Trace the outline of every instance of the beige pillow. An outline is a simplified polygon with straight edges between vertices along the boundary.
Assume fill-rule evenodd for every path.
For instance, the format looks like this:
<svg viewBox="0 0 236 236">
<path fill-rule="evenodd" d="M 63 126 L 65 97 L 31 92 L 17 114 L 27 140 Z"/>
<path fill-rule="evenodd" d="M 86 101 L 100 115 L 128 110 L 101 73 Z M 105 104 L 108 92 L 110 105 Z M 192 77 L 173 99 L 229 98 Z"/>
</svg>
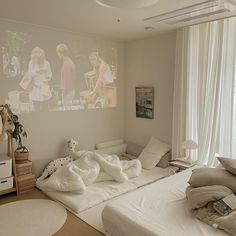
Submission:
<svg viewBox="0 0 236 236">
<path fill-rule="evenodd" d="M 194 169 L 192 172 L 192 174 L 188 183 L 193 187 L 198 187 L 216 185 L 221 185 L 225 186 L 229 188 L 235 193 L 236 193 L 236 176 L 233 175 L 224 169 L 212 168 L 197 168 L 199 169 Z"/>
<path fill-rule="evenodd" d="M 233 193 L 230 189 L 224 186 L 220 185 L 213 185 L 209 186 L 206 186 L 194 188 L 190 186 L 187 187 L 186 192 L 186 196 L 191 207 L 193 209 L 199 208 L 204 206 L 208 203 L 212 201 L 214 201 L 213 202 L 223 198 Z"/>
<path fill-rule="evenodd" d="M 236 175 L 236 160 L 230 158 L 218 157 L 217 158 L 224 168 L 231 173 L 231 174 Z"/>
<path fill-rule="evenodd" d="M 171 149 L 171 147 L 170 145 L 159 140 L 155 138 L 151 137 L 151 138 L 146 146 L 138 158 L 141 162 L 142 166 L 142 168 L 147 169 L 151 169 L 155 167 L 159 162 L 164 155 Z"/>
</svg>

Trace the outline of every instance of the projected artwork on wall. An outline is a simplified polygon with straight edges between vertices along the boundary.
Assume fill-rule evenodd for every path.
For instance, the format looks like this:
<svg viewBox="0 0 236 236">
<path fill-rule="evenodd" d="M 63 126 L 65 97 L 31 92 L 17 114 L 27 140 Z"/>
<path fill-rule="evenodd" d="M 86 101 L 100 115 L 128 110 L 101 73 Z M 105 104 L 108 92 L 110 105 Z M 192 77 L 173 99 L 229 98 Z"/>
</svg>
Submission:
<svg viewBox="0 0 236 236">
<path fill-rule="evenodd" d="M 5 103 L 10 104 L 13 110 L 17 113 L 45 111 L 62 111 L 84 109 L 95 109 L 100 108 L 115 107 L 117 102 L 117 59 L 118 55 L 117 48 L 109 44 L 99 43 L 93 39 L 63 36 L 63 39 L 53 35 L 53 32 L 47 31 L 44 36 L 37 34 L 8 30 L 0 30 L 1 41 L 2 73 L 0 83 L 5 83 L 8 91 L 5 91 Z"/>
</svg>

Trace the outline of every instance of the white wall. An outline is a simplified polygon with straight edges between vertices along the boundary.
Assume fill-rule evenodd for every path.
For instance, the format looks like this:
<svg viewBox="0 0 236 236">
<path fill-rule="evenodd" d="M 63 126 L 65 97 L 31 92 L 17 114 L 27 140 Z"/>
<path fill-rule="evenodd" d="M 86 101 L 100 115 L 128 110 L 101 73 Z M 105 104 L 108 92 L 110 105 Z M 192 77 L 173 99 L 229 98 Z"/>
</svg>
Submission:
<svg viewBox="0 0 236 236">
<path fill-rule="evenodd" d="M 173 33 L 164 34 L 141 40 L 130 42 L 126 44 L 126 78 L 125 85 L 126 89 L 125 120 L 125 139 L 131 141 L 135 142 L 141 145 L 145 145 L 150 137 L 153 136 L 169 143 L 171 143 L 172 128 L 172 118 L 173 96 L 174 78 L 175 56 L 175 40 L 176 36 L 174 31 Z M 154 94 L 154 120 L 140 118 L 136 118 L 135 109 L 135 86 L 153 86 L 155 91 Z"/>
<path fill-rule="evenodd" d="M 91 44 L 98 48 L 113 47 L 117 48 L 118 54 L 118 77 L 116 81 L 117 85 L 117 106 L 114 108 L 95 109 L 88 110 L 66 111 L 49 112 L 45 111 L 38 112 L 26 113 L 19 115 L 21 123 L 25 126 L 28 134 L 28 138 L 23 140 L 23 144 L 27 146 L 30 152 L 30 160 L 49 158 L 56 158 L 62 156 L 66 142 L 71 137 L 79 138 L 79 148 L 84 149 L 93 149 L 95 143 L 124 137 L 124 47 L 123 43 L 113 41 L 109 41 L 89 35 L 81 35 L 33 25 L 23 24 L 15 22 L 4 22 L 0 27 L 0 33 L 4 34 L 4 31 L 8 29 L 14 31 L 25 32 L 35 36 L 42 45 L 30 45 L 33 46 L 40 46 L 46 49 L 47 57 L 49 57 L 51 62 L 58 64 L 58 68 L 60 69 L 60 65 L 59 60 L 55 51 L 55 46 L 60 42 L 71 42 L 71 45 L 78 46 L 79 53 L 86 52 L 91 49 Z M 20 89 L 19 84 L 20 78 L 4 78 L 1 71 L 2 67 L 0 57 L 0 105 L 5 102 L 7 92 L 16 89 Z M 60 79 L 60 71 L 61 70 L 57 70 L 57 74 L 56 79 Z M 3 142 L 0 145 L 0 152 L 3 152 Z M 2 39 L 0 39 L 0 45 Z M 30 58 L 30 54 L 27 56 Z"/>
<path fill-rule="evenodd" d="M 113 139 L 125 137 L 125 139 L 139 143 L 141 145 L 145 145 L 151 135 L 159 138 L 167 142 L 171 143 L 172 121 L 172 106 L 174 78 L 175 42 L 175 33 L 169 33 L 146 39 L 126 43 L 125 48 L 123 43 L 117 42 L 112 42 L 90 36 L 82 36 L 88 38 L 90 42 L 95 41 L 98 46 L 115 45 L 118 50 L 118 81 L 117 79 L 118 102 L 116 108 L 108 108 L 100 110 L 84 110 L 61 112 L 41 112 L 25 114 L 20 115 L 20 120 L 24 125 L 28 133 L 28 137 L 23 143 L 30 149 L 30 160 L 56 158 L 64 154 L 65 141 L 72 137 L 79 138 L 79 147 L 85 149 L 93 149 L 95 143 Z M 155 109 L 154 120 L 143 119 L 135 117 L 135 86 L 154 86 L 155 90 Z M 36 32 L 39 37 L 44 37 L 44 33 L 51 32 L 51 29 L 25 24 L 16 24 L 13 28 L 11 23 L 9 23 L 10 30 L 26 31 L 32 34 Z M 70 40 L 76 45 L 81 43 L 81 35 L 59 31 L 55 33 L 55 37 L 50 37 L 50 44 L 53 40 L 62 41 L 60 37 Z M 6 93 L 15 82 L 0 77 L 0 104 L 4 103 Z M 2 152 L 3 144 L 0 144 L 0 152 Z M 78 41 L 75 40 L 75 35 L 78 35 Z M 48 41 L 44 40 L 46 47 Z"/>
</svg>

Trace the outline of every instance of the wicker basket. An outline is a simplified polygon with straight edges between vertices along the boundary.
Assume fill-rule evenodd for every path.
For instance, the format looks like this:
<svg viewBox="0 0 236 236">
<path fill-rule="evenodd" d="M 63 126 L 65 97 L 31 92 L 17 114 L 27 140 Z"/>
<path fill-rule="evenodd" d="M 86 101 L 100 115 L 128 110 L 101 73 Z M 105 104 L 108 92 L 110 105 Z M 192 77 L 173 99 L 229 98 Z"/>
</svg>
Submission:
<svg viewBox="0 0 236 236">
<path fill-rule="evenodd" d="M 23 146 L 22 147 L 18 147 L 15 151 L 14 154 L 16 163 L 21 163 L 27 161 L 29 156 L 29 152 L 27 148 Z"/>
<path fill-rule="evenodd" d="M 28 174 L 32 173 L 32 162 L 29 160 L 21 163 L 16 163 L 16 170 L 17 176 L 25 175 Z"/>
<path fill-rule="evenodd" d="M 33 190 L 35 185 L 35 175 L 33 174 L 28 174 L 24 175 L 18 176 L 17 180 L 18 184 L 18 189 L 20 194 Z"/>
</svg>

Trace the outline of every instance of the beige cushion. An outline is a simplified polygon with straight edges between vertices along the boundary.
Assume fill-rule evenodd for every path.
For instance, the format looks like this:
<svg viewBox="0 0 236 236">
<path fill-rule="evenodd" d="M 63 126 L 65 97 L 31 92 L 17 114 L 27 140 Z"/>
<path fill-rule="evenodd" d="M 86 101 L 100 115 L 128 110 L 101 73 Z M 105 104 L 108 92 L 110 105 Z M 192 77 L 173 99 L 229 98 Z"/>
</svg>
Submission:
<svg viewBox="0 0 236 236">
<path fill-rule="evenodd" d="M 213 201 L 213 202 L 223 198 L 233 193 L 230 189 L 224 186 L 220 185 L 213 185 L 209 186 L 206 186 L 195 188 L 188 186 L 186 190 L 186 196 L 191 207 L 193 209 L 202 207 L 206 205 L 210 202 Z"/>
<path fill-rule="evenodd" d="M 225 186 L 229 188 L 234 192 L 236 193 L 236 176 L 233 175 L 224 169 L 212 168 L 197 168 L 199 169 L 194 169 L 192 172 L 192 174 L 188 183 L 193 187 L 198 187 L 216 185 L 221 185 Z"/>
<path fill-rule="evenodd" d="M 171 149 L 171 147 L 170 145 L 159 140 L 153 137 L 152 136 L 147 145 L 143 150 L 139 157 L 137 158 L 141 161 L 143 169 L 151 169 L 155 167 L 159 162 L 164 155 Z"/>
<path fill-rule="evenodd" d="M 224 168 L 231 173 L 231 174 L 236 175 L 236 160 L 230 158 L 218 157 L 217 158 Z"/>
<path fill-rule="evenodd" d="M 132 156 L 136 156 L 136 158 L 140 155 L 143 150 L 144 147 L 141 146 L 137 144 L 131 142 L 127 142 L 127 146 L 126 153 Z"/>
</svg>

